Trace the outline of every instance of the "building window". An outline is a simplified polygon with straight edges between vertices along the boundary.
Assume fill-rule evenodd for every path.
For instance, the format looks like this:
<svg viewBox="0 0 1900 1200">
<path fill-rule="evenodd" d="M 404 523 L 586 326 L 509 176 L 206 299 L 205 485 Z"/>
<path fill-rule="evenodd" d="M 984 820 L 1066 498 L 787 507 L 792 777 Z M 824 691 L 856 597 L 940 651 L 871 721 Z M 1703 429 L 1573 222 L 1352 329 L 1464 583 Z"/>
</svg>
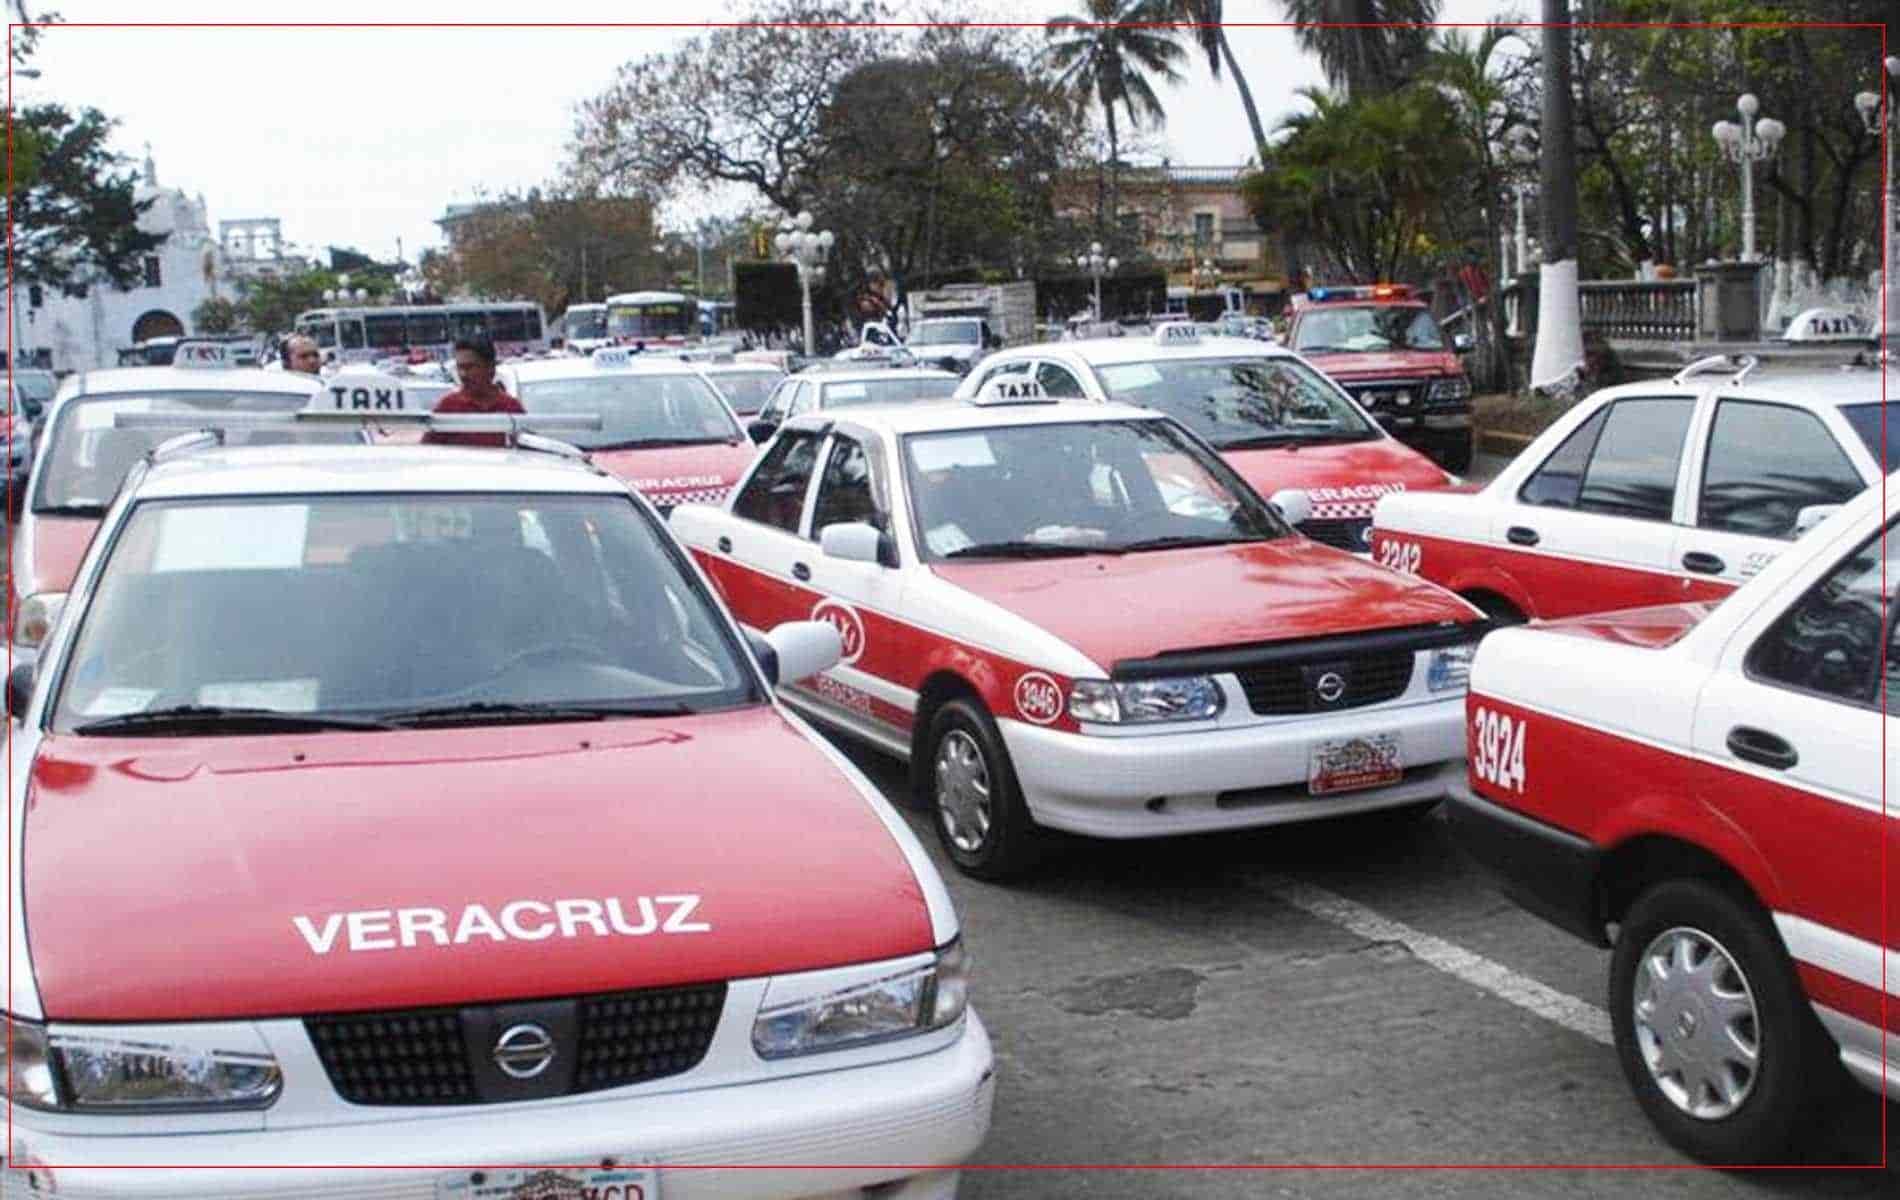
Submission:
<svg viewBox="0 0 1900 1200">
<path fill-rule="evenodd" d="M 1193 215 L 1194 225 L 1194 242 L 1197 247 L 1211 247 L 1216 240 L 1216 214 L 1211 212 L 1198 212 Z"/>
<path fill-rule="evenodd" d="M 146 288 L 157 288 L 161 286 L 160 258 L 155 255 L 144 256 L 143 265 L 143 283 Z"/>
</svg>

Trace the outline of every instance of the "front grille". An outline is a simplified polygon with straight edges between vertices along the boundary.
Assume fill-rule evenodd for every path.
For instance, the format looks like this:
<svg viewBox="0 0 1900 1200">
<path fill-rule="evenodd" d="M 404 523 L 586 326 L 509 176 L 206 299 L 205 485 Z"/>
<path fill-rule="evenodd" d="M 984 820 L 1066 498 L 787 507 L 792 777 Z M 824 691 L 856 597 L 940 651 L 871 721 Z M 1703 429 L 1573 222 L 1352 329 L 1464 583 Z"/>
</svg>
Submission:
<svg viewBox="0 0 1900 1200">
<path fill-rule="evenodd" d="M 1367 534 L 1372 522 L 1367 518 L 1328 519 L 1310 519 L 1297 526 L 1300 532 L 1313 540 L 1335 548 L 1357 553 L 1364 553 L 1370 548 Z"/>
<path fill-rule="evenodd" d="M 1342 710 L 1385 702 L 1400 697 L 1409 685 L 1413 670 L 1414 651 L 1404 650 L 1364 655 L 1325 664 L 1278 664 L 1236 672 L 1252 711 L 1259 715 L 1291 715 Z M 1322 702 L 1308 676 L 1328 670 L 1337 671 L 1345 680 L 1345 691 L 1337 701 Z"/>
<path fill-rule="evenodd" d="M 470 1037 L 468 1027 L 498 1005 L 463 1008 L 436 1008 L 311 1017 L 304 1024 L 333 1087 L 346 1103 L 395 1106 L 476 1104 L 522 1098 L 485 1092 L 479 1077 L 492 1050 L 484 1038 Z M 559 1094 L 580 1094 L 681 1074 L 699 1064 L 710 1046 L 725 1000 L 726 984 L 715 983 L 581 997 L 552 1004 L 573 1006 L 576 1022 L 571 1044 L 556 1044 L 556 1054 L 574 1062 L 573 1082 Z"/>
</svg>

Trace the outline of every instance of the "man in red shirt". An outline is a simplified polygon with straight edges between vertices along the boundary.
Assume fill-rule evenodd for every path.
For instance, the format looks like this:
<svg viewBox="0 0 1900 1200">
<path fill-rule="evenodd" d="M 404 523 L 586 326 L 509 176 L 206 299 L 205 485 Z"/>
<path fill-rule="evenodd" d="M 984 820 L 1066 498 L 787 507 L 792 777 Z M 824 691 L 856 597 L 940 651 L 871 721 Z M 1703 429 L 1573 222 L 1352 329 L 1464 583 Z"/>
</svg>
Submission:
<svg viewBox="0 0 1900 1200">
<path fill-rule="evenodd" d="M 496 352 L 491 339 L 480 335 L 458 339 L 453 348 L 457 376 L 461 387 L 442 396 L 432 411 L 438 414 L 469 413 L 485 414 L 502 413 L 522 414 L 526 411 L 518 400 L 495 384 Z M 424 444 L 506 447 L 509 439 L 506 434 L 437 431 L 432 429 L 424 434 Z"/>
</svg>

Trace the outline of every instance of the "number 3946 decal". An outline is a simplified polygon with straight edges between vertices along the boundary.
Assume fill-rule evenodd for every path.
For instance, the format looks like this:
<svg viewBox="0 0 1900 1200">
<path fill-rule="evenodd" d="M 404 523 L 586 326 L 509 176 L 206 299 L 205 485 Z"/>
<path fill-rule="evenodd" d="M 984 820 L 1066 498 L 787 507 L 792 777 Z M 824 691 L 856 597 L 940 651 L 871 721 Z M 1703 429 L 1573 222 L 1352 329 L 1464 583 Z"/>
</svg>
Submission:
<svg viewBox="0 0 1900 1200">
<path fill-rule="evenodd" d="M 1470 745 L 1472 770 L 1477 778 L 1502 789 L 1523 793 L 1525 781 L 1525 758 L 1526 726 L 1524 721 L 1479 706 L 1473 712 Z"/>
<path fill-rule="evenodd" d="M 1417 543 L 1387 539 L 1381 541 L 1377 547 L 1377 561 L 1380 565 L 1407 573 L 1418 573 L 1422 555 L 1422 547 Z"/>
</svg>

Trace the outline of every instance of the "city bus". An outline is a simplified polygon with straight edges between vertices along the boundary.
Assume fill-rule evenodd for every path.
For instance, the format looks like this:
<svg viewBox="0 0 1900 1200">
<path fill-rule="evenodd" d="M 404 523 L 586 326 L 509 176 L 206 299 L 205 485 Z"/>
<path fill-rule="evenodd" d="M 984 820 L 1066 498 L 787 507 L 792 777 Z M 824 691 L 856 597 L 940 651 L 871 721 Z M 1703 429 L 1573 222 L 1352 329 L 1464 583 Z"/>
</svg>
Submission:
<svg viewBox="0 0 1900 1200">
<path fill-rule="evenodd" d="M 570 350 L 586 353 L 612 343 L 608 333 L 608 318 L 607 305 L 602 303 L 577 303 L 569 305 L 562 315 L 554 321 L 555 330 Z"/>
<path fill-rule="evenodd" d="M 681 345 L 700 336 L 697 301 L 679 292 L 642 291 L 613 295 L 607 299 L 608 335 L 618 344 Z"/>
<path fill-rule="evenodd" d="M 431 359 L 449 358 L 454 340 L 485 333 L 494 343 L 500 356 L 518 356 L 547 350 L 547 323 L 540 305 L 526 302 L 480 302 L 422 306 L 341 307 L 311 310 L 297 316 L 295 332 L 313 337 L 328 359 L 341 363 L 370 363 L 419 351 Z"/>
</svg>

